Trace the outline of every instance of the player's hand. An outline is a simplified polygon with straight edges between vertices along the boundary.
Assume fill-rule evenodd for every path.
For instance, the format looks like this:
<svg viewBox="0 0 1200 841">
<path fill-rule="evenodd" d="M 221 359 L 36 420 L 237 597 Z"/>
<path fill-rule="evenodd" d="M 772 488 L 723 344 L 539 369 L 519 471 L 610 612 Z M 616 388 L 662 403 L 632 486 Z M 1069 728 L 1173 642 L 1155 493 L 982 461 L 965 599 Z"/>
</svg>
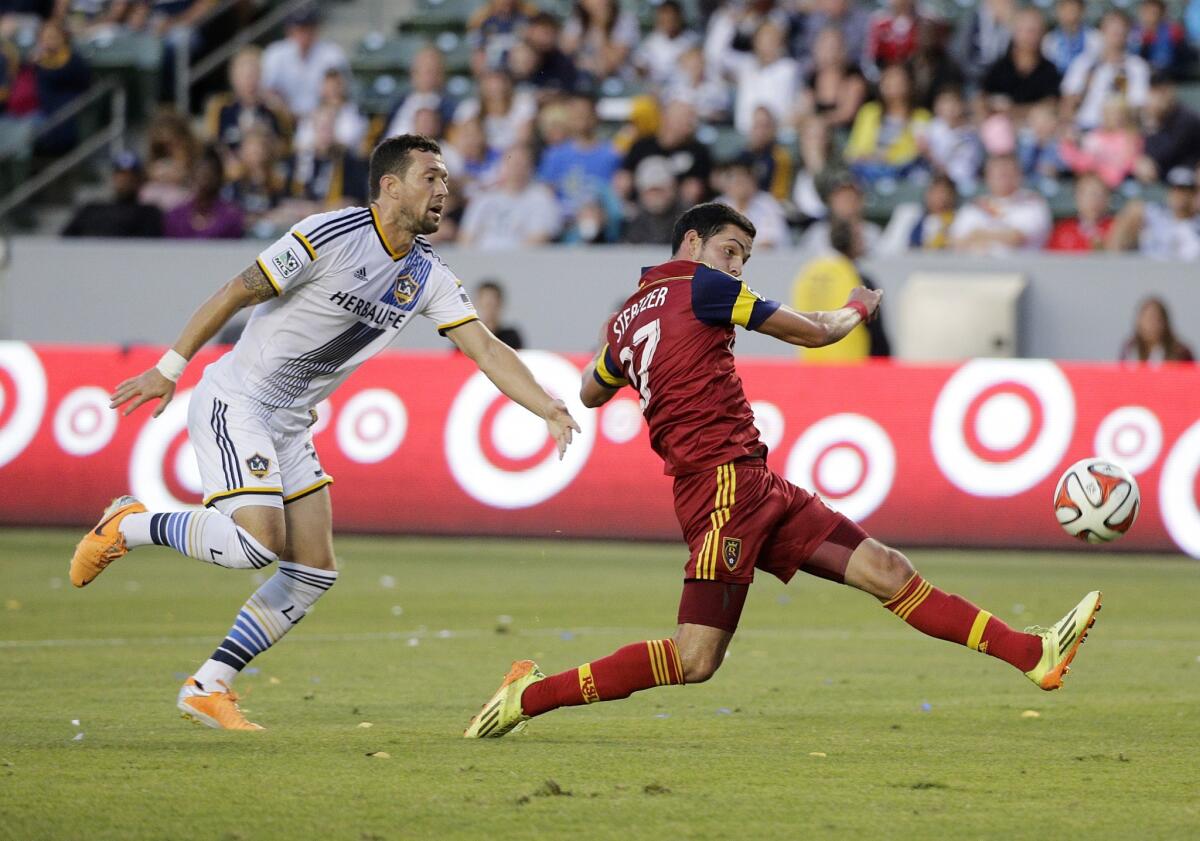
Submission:
<svg viewBox="0 0 1200 841">
<path fill-rule="evenodd" d="M 581 432 L 581 428 L 570 414 L 565 403 L 561 399 L 552 401 L 544 416 L 546 421 L 549 432 L 556 442 L 560 461 L 565 454 L 568 445 L 572 442 L 573 432 Z"/>
<path fill-rule="evenodd" d="M 117 386 L 110 398 L 110 408 L 116 409 L 132 400 L 134 401 L 122 412 L 123 416 L 127 416 L 146 402 L 157 399 L 159 402 L 152 417 L 159 417 L 174 396 L 176 384 L 164 376 L 155 366 L 135 377 L 128 379 Z"/>
<path fill-rule="evenodd" d="M 869 316 L 868 321 L 874 320 L 876 316 L 882 294 L 882 290 L 872 290 L 862 286 L 858 286 L 851 290 L 848 301 L 857 301 L 866 306 Z"/>
</svg>

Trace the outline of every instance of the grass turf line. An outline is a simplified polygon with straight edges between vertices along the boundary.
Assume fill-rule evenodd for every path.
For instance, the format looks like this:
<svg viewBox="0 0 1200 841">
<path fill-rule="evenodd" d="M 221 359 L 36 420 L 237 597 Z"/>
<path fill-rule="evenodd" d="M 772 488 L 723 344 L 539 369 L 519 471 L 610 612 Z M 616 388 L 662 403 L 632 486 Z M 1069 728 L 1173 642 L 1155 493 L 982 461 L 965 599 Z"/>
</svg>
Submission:
<svg viewBox="0 0 1200 841">
<path fill-rule="evenodd" d="M 645 691 L 624 702 L 560 711 L 531 722 L 528 733 L 496 741 L 465 742 L 460 731 L 516 657 L 534 656 L 548 673 L 599 657 L 630 641 L 668 635 L 673 625 L 683 555 L 680 547 L 642 544 L 339 538 L 343 577 L 311 615 L 237 683 L 251 717 L 270 728 L 263 734 L 221 733 L 177 719 L 173 701 L 180 680 L 212 650 L 253 585 L 251 573 L 218 569 L 157 549 L 138 550 L 81 592 L 65 579 L 74 533 L 7 529 L 0 536 L 0 839 L 323 838 L 327 839 L 520 838 L 1037 838 L 1083 831 L 1091 838 L 1187 838 L 1200 823 L 1194 759 L 1200 752 L 1194 705 L 1200 694 L 1200 647 L 1195 632 L 1196 566 L 1183 559 L 1075 554 L 913 552 L 913 559 L 932 582 L 972 599 L 1015 625 L 1050 624 L 1090 588 L 1105 590 L 1105 608 L 1063 691 L 1044 694 L 1005 664 L 913 632 L 863 594 L 801 575 L 788 587 L 760 576 L 725 665 L 706 685 Z"/>
</svg>

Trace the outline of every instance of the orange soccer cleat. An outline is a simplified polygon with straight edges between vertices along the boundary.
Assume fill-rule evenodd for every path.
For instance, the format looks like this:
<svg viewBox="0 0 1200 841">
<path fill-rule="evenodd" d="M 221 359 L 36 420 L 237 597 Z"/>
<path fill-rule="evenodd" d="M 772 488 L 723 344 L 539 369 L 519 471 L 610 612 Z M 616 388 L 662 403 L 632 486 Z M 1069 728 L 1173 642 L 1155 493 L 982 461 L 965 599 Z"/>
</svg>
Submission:
<svg viewBox="0 0 1200 841">
<path fill-rule="evenodd" d="M 219 682 L 222 690 L 206 691 L 193 677 L 189 677 L 182 686 L 178 698 L 177 705 L 185 719 L 217 729 L 258 731 L 265 729 L 261 725 L 248 721 L 238 705 L 239 696 L 224 682 Z"/>
<path fill-rule="evenodd" d="M 87 532 L 77 545 L 70 564 L 70 580 L 75 587 L 84 587 L 97 577 L 110 564 L 129 552 L 119 526 L 124 517 L 130 514 L 147 512 L 145 506 L 132 496 L 122 496 L 113 500 L 105 510 L 97 526 Z"/>
</svg>

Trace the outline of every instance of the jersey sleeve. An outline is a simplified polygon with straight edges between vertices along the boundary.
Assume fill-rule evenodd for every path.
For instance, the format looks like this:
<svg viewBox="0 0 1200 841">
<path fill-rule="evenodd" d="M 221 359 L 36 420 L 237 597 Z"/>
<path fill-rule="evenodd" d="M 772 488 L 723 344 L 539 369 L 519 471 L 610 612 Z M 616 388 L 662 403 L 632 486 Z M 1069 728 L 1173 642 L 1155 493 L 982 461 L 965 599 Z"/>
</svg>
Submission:
<svg viewBox="0 0 1200 841">
<path fill-rule="evenodd" d="M 444 336 L 448 331 L 478 319 L 475 308 L 469 296 L 459 281 L 448 272 L 435 269 L 429 277 L 430 286 L 423 306 L 420 310 L 421 314 L 435 322 L 439 333 Z"/>
<path fill-rule="evenodd" d="M 737 277 L 702 265 L 695 272 L 692 282 L 692 310 L 697 319 L 706 324 L 713 326 L 736 325 L 754 331 L 781 306 L 780 302 L 767 299 L 753 290 Z"/>
<path fill-rule="evenodd" d="M 602 386 L 609 389 L 618 389 L 628 384 L 628 379 L 623 376 L 623 370 L 615 359 L 610 346 L 606 343 L 597 355 L 593 375 L 596 381 Z"/>
<path fill-rule="evenodd" d="M 272 285 L 277 295 L 282 295 L 287 291 L 313 279 L 316 273 L 316 253 L 303 234 L 297 229 L 293 229 L 263 250 L 257 258 L 257 263 Z"/>
</svg>

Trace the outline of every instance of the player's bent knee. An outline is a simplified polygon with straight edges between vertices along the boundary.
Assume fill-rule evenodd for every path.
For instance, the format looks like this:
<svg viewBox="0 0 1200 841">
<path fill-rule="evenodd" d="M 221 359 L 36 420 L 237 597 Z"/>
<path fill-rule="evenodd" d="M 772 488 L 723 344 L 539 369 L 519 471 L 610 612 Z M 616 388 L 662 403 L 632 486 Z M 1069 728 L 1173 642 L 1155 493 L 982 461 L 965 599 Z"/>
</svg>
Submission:
<svg viewBox="0 0 1200 841">
<path fill-rule="evenodd" d="M 904 554 L 892 548 L 880 543 L 875 561 L 876 568 L 875 573 L 881 590 L 886 593 L 894 593 L 904 586 L 915 571 L 911 563 Z"/>
<path fill-rule="evenodd" d="M 252 506 L 239 509 L 233 513 L 233 518 L 237 525 L 252 536 L 260 544 L 277 557 L 283 556 L 287 548 L 286 524 L 281 510 L 265 506 Z"/>
<path fill-rule="evenodd" d="M 685 684 L 693 684 L 706 682 L 716 673 L 721 663 L 722 658 L 710 652 L 706 652 L 682 658 Z"/>
</svg>

